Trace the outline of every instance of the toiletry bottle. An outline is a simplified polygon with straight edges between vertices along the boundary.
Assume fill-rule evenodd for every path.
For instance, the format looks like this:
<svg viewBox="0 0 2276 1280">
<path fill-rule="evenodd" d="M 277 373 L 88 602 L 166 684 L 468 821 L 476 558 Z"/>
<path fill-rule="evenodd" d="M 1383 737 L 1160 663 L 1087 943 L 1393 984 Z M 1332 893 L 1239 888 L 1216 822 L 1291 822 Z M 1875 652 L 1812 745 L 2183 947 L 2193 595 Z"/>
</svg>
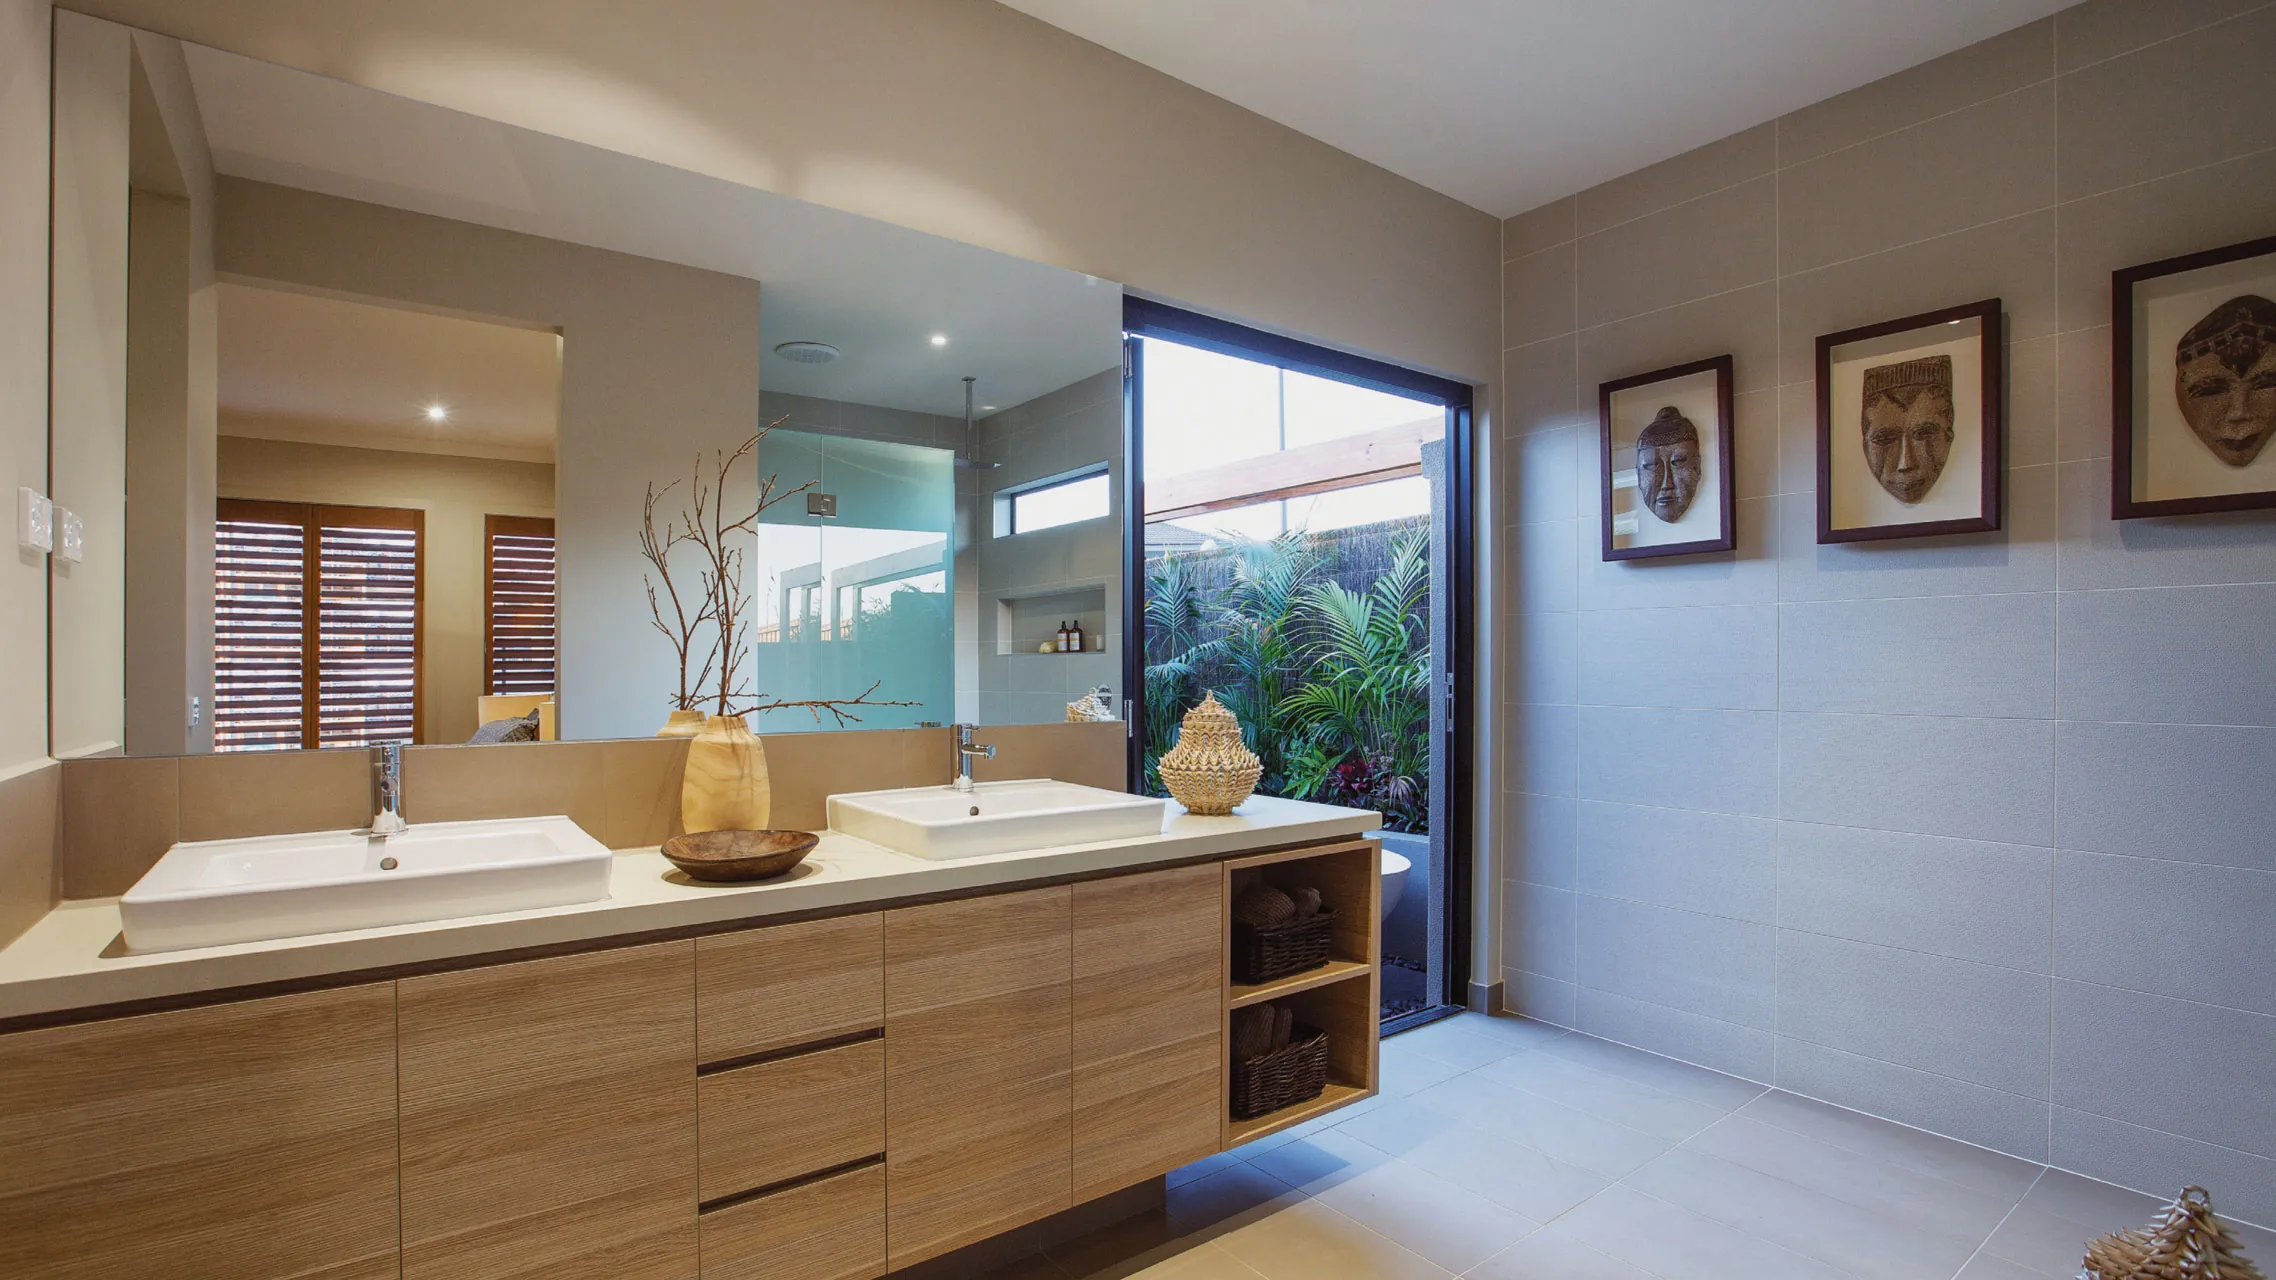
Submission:
<svg viewBox="0 0 2276 1280">
<path fill-rule="evenodd" d="M 1078 620 L 1071 624 L 1070 635 L 1070 652 L 1081 652 L 1085 649 L 1084 634 Z"/>
<path fill-rule="evenodd" d="M 1068 630 L 1065 622 L 1061 622 L 1058 627 L 1056 635 L 1056 651 L 1063 653 L 1067 651 L 1068 645 Z"/>
</svg>

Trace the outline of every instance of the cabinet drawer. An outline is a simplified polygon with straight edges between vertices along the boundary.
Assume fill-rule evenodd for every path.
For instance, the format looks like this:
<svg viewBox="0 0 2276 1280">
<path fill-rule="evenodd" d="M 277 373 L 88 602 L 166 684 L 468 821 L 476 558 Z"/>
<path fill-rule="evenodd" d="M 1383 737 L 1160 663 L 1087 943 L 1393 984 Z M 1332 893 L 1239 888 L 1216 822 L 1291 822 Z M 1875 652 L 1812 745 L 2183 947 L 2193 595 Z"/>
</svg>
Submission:
<svg viewBox="0 0 2276 1280">
<path fill-rule="evenodd" d="M 700 1198 L 708 1201 L 788 1180 L 884 1152 L 883 1040 L 872 1040 L 702 1075 L 698 1079 Z"/>
<path fill-rule="evenodd" d="M 885 1273 L 885 1169 L 880 1163 L 703 1213 L 698 1221 L 702 1280 L 873 1280 Z"/>
<path fill-rule="evenodd" d="M 869 1030 L 883 1024 L 883 937 L 882 914 L 869 913 L 706 937 L 697 942 L 697 1061 L 706 1064 Z"/>
</svg>

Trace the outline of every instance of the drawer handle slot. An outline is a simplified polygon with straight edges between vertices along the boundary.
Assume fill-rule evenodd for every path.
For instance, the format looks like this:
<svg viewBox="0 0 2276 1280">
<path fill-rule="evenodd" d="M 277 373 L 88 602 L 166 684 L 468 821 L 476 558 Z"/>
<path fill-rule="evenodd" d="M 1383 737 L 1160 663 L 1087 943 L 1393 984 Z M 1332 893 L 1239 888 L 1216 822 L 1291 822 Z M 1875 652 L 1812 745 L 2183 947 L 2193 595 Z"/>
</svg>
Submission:
<svg viewBox="0 0 2276 1280">
<path fill-rule="evenodd" d="M 705 1201 L 698 1205 L 699 1214 L 725 1209 L 764 1197 L 882 1164 L 885 1158 L 882 1152 L 818 1171 Z"/>
<path fill-rule="evenodd" d="M 882 1038 L 884 1033 L 882 1026 L 867 1030 L 787 1047 L 737 1056 L 699 1065 L 697 1071 L 698 1077 L 816 1053 Z"/>
</svg>

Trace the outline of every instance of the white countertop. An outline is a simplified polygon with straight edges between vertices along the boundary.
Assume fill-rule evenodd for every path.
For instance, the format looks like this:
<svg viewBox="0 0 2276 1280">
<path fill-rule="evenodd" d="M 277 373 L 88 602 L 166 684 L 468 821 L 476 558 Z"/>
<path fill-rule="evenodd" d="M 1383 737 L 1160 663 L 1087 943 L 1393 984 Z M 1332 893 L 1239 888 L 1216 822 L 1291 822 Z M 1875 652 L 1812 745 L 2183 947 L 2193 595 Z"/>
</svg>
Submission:
<svg viewBox="0 0 2276 1280">
<path fill-rule="evenodd" d="M 840 833 L 824 832 L 817 848 L 787 877 L 749 885 L 707 885 L 687 879 L 651 848 L 615 854 L 609 899 L 578 905 L 147 954 L 125 952 L 116 898 L 65 901 L 0 952 L 0 1019 L 206 992 L 731 922 L 757 923 L 788 913 L 859 909 L 926 894 L 958 893 L 1357 835 L 1381 825 L 1373 812 L 1258 796 L 1227 818 L 1187 815 L 1171 801 L 1160 835 L 945 861 L 913 858 Z"/>
</svg>

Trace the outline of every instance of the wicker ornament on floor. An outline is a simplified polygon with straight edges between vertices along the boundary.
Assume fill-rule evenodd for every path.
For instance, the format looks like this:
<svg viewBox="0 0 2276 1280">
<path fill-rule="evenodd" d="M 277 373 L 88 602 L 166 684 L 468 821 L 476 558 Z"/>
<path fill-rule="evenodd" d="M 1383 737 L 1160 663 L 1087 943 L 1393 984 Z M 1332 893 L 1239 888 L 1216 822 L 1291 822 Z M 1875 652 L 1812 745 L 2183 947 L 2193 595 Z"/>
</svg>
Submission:
<svg viewBox="0 0 2276 1280">
<path fill-rule="evenodd" d="M 2153 1226 L 2111 1234 L 2089 1243 L 2079 1280 L 2267 1280 L 2261 1271 L 2243 1256 L 2224 1224 L 2213 1212 L 2208 1194 L 2201 1188 L 2190 1185 Z"/>
<path fill-rule="evenodd" d="M 1262 761 L 1244 744 L 1238 722 L 1232 712 L 1216 701 L 1213 691 L 1184 717 L 1177 745 L 1159 760 L 1158 771 L 1165 788 L 1190 814 L 1222 816 L 1230 813 L 1251 795 L 1262 772 Z"/>
</svg>

